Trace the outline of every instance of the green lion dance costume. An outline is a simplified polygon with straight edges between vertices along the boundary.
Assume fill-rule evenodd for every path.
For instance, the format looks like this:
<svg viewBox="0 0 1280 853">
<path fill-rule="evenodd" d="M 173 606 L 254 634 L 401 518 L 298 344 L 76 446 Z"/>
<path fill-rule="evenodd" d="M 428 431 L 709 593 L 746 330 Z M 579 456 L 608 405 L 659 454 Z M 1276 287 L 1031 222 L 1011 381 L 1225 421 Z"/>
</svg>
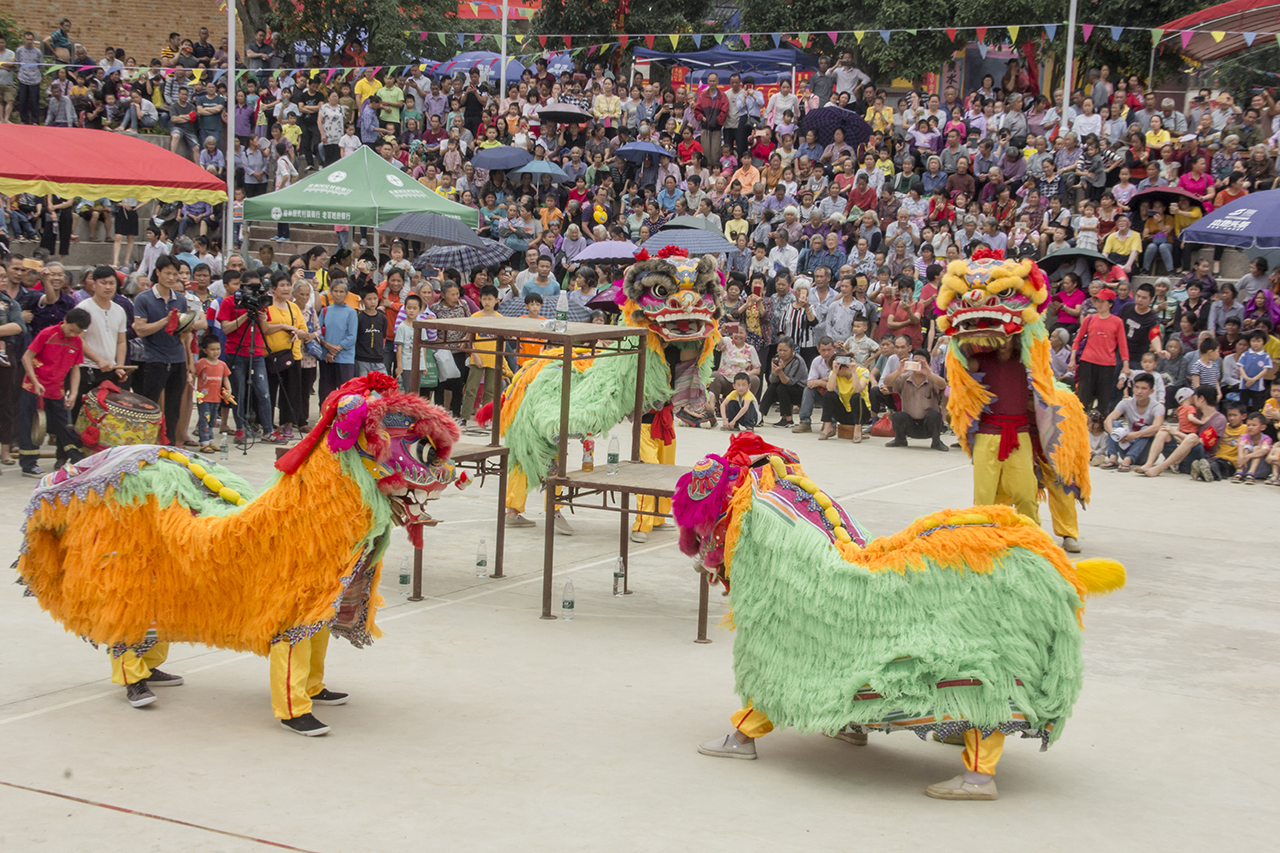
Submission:
<svg viewBox="0 0 1280 853">
<path fill-rule="evenodd" d="M 677 486 L 674 509 L 682 550 L 724 583 L 733 611 L 736 690 L 744 707 L 731 717 L 735 731 L 723 739 L 702 744 L 700 752 L 717 757 L 756 758 L 754 739 L 781 725 L 826 733 L 864 744 L 867 732 L 905 730 L 964 738 L 966 773 L 927 789 L 931 796 L 947 799 L 996 799 L 994 774 L 1006 733 L 1039 738 L 1045 748 L 1059 737 L 1082 685 L 1082 620 L 1085 596 L 1122 587 L 1125 570 L 1114 561 L 1088 560 L 1072 564 L 1047 533 L 1007 505 L 935 512 L 892 536 L 871 541 L 846 512 L 805 475 L 796 456 L 749 434 L 734 437 L 725 456 L 706 456 Z"/>
<path fill-rule="evenodd" d="M 642 251 L 619 284 L 617 297 L 626 325 L 647 329 L 644 404 L 640 458 L 647 463 L 674 464 L 673 402 L 703 405 L 712 370 L 712 357 L 719 335 L 721 278 L 714 255 L 692 260 L 670 246 L 652 258 Z M 525 364 L 515 375 L 503 398 L 501 430 L 511 454 L 511 471 L 506 499 L 509 526 L 532 526 L 522 515 L 528 492 L 539 487 L 555 464 L 560 412 L 561 374 L 549 359 L 534 359 Z M 627 356 L 596 360 L 586 357 L 573 362 L 568 432 L 572 435 L 604 435 L 633 411 L 637 378 L 637 361 Z M 652 515 L 637 515 L 631 537 L 642 542 L 653 526 L 664 523 Z M 654 512 L 654 498 L 640 496 L 637 508 L 642 512 Z M 669 512 L 669 501 L 663 500 L 657 512 Z"/>
</svg>

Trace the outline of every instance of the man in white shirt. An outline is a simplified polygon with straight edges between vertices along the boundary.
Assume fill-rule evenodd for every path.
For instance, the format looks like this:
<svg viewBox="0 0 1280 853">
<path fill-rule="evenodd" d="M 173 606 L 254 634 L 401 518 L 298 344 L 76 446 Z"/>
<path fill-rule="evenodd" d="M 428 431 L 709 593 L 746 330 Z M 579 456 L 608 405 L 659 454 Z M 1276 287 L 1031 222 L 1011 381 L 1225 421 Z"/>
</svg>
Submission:
<svg viewBox="0 0 1280 853">
<path fill-rule="evenodd" d="M 1046 135 L 1050 133 L 1053 128 L 1059 126 L 1065 130 L 1069 130 L 1077 115 L 1077 111 L 1069 105 L 1065 105 L 1063 88 L 1059 88 L 1054 91 L 1054 102 L 1044 114 L 1041 123 Z"/>
<path fill-rule="evenodd" d="M 772 233 L 775 241 L 775 247 L 769 252 L 769 259 L 775 263 L 779 268 L 786 268 L 794 275 L 798 265 L 799 251 L 789 244 L 788 235 L 785 229 L 780 228 Z"/>
<path fill-rule="evenodd" d="M 871 82 L 870 77 L 862 71 L 854 66 L 852 52 L 846 51 L 841 56 L 840 64 L 832 70 L 836 82 L 835 89 L 836 94 L 848 93 L 851 98 L 855 97 L 858 90 L 861 86 Z"/>
<path fill-rule="evenodd" d="M 154 224 L 149 224 L 146 229 L 146 241 L 144 245 L 142 258 L 137 270 L 149 279 L 153 271 L 155 262 L 160 256 L 170 254 L 171 245 L 161 239 L 161 227 Z"/>
<path fill-rule="evenodd" d="M 126 311 L 114 301 L 119 283 L 115 270 L 104 265 L 95 268 L 88 283 L 92 296 L 77 305 L 89 313 L 92 321 L 82 336 L 84 350 L 77 396 L 72 408 L 71 418 L 73 423 L 78 416 L 84 395 L 106 380 L 123 381 L 127 374 L 120 369 L 126 362 L 128 316 Z"/>
</svg>

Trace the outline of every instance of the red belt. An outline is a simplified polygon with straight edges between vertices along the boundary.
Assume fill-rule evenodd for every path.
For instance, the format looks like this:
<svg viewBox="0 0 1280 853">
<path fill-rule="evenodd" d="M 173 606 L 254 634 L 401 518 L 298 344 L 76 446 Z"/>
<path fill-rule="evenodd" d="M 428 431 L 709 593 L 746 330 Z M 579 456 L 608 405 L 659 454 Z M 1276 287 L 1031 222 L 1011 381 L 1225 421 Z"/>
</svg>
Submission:
<svg viewBox="0 0 1280 853">
<path fill-rule="evenodd" d="M 980 417 L 980 423 L 997 426 L 1001 429 L 998 453 L 998 460 L 1003 461 L 1007 459 L 1010 454 L 1020 446 L 1018 435 L 1018 427 L 1029 425 L 1026 416 L 1002 415 L 987 414 Z"/>
<path fill-rule="evenodd" d="M 672 405 L 669 403 L 654 413 L 650 431 L 651 438 L 667 443 L 675 442 L 676 436 L 674 426 Z"/>
</svg>

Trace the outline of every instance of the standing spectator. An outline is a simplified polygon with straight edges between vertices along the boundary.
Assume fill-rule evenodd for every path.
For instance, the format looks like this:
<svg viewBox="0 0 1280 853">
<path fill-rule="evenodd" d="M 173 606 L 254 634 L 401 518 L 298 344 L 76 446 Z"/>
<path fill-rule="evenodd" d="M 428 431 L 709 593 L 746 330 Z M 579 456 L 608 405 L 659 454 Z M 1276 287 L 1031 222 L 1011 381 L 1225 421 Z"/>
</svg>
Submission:
<svg viewBox="0 0 1280 853">
<path fill-rule="evenodd" d="M 357 312 L 346 303 L 348 287 L 346 279 L 337 279 L 330 286 L 331 303 L 320 312 L 321 345 L 326 349 L 324 360 L 319 366 L 319 400 L 323 403 L 333 391 L 355 376 L 355 346 L 358 329 Z"/>
<path fill-rule="evenodd" d="M 198 95 L 195 99 L 199 137 L 202 141 L 212 136 L 216 141 L 217 148 L 221 149 L 225 146 L 226 136 L 226 128 L 223 117 L 227 109 L 227 99 L 218 93 L 216 84 L 210 76 L 203 93 Z"/>
<path fill-rule="evenodd" d="M 15 84 L 14 71 L 16 67 L 14 51 L 9 49 L 4 35 L 0 33 L 0 123 L 8 124 L 17 99 L 17 88 Z"/>
<path fill-rule="evenodd" d="M 1122 373 L 1126 379 L 1130 371 L 1128 350 L 1124 323 L 1110 312 L 1117 295 L 1109 288 L 1103 288 L 1091 299 L 1096 313 L 1085 318 L 1074 344 L 1069 367 L 1077 375 L 1077 394 L 1087 413 L 1096 404 L 1099 411 L 1110 411 L 1110 401 L 1117 384 L 1116 373 L 1117 353 L 1122 365 Z"/>
<path fill-rule="evenodd" d="M 895 437 L 886 446 L 893 447 L 907 447 L 909 438 L 930 439 L 932 449 L 947 453 L 950 448 L 940 439 L 943 424 L 942 407 L 947 381 L 931 369 L 927 350 L 915 348 L 907 360 L 902 361 L 897 371 L 886 376 L 882 382 L 900 399 L 900 410 L 890 413 Z"/>
<path fill-rule="evenodd" d="M 284 443 L 294 438 L 294 427 L 306 422 L 306 410 L 302 395 L 302 377 L 301 372 L 302 342 L 309 337 L 303 312 L 293 301 L 293 287 L 288 274 L 278 273 L 272 276 L 271 286 L 272 302 L 267 306 L 263 320 L 264 340 L 268 353 L 266 357 L 268 390 L 269 398 L 276 403 L 278 415 L 278 428 L 265 438 L 270 443 Z"/>
<path fill-rule="evenodd" d="M 143 341 L 143 362 L 141 369 L 141 394 L 158 403 L 163 402 L 165 439 L 171 445 L 175 445 L 188 369 L 191 359 L 191 350 L 184 342 L 191 332 L 176 334 L 180 315 L 189 309 L 179 278 L 178 262 L 167 254 L 157 259 L 152 276 L 153 286 L 134 296 L 135 314 L 132 331 Z M 202 315 L 198 315 L 192 329 L 208 328 Z"/>
<path fill-rule="evenodd" d="M 1274 362 L 1264 348 L 1268 337 L 1267 333 L 1259 329 L 1255 329 L 1248 334 L 1249 350 L 1240 357 L 1237 363 L 1240 375 L 1242 401 L 1250 412 L 1261 411 L 1268 397 L 1266 386 L 1274 371 Z"/>
<path fill-rule="evenodd" d="M 23 33 L 23 42 L 15 51 L 18 88 L 17 97 L 18 109 L 21 123 L 28 125 L 36 125 L 40 123 L 40 87 L 42 78 L 43 50 L 37 45 L 34 35 L 30 30 Z"/>
<path fill-rule="evenodd" d="M 82 440 L 69 423 L 66 400 L 76 398 L 80 373 L 75 369 L 85 353 L 80 337 L 91 325 L 91 317 L 83 308 L 73 308 L 63 321 L 40 332 L 26 349 L 22 361 L 25 374 L 19 394 L 16 422 L 22 476 L 38 479 L 45 474 L 38 464 L 39 450 L 32 440 L 32 428 L 39 409 L 43 404 L 47 433 L 54 437 L 57 449 L 57 462 L 59 466 L 65 461 L 80 461 Z M 70 373 L 69 391 L 64 395 L 64 386 Z"/>
<path fill-rule="evenodd" d="M 216 449 L 214 442 L 214 430 L 217 426 L 218 414 L 222 405 L 223 391 L 230 393 L 230 368 L 221 358 L 221 342 L 215 334 L 209 333 L 202 338 L 200 345 L 201 358 L 196 362 L 194 375 L 195 393 L 199 415 L 198 424 L 198 434 L 202 452 L 212 454 Z"/>
<path fill-rule="evenodd" d="M 729 105 L 728 100 L 719 87 L 719 75 L 713 72 L 707 76 L 707 87 L 698 94 L 694 107 L 694 114 L 702 129 L 701 143 L 710 163 L 720 163 L 722 129 L 728 117 Z"/>
<path fill-rule="evenodd" d="M 387 317 L 385 312 L 379 310 L 379 293 L 375 290 L 367 290 L 362 297 L 362 309 L 358 318 L 358 330 L 355 354 L 356 376 L 365 376 L 372 372 L 384 370 L 385 346 L 387 339 Z"/>
<path fill-rule="evenodd" d="M 304 158 L 307 162 L 307 169 L 313 171 L 317 168 L 317 157 L 323 166 L 325 159 L 319 152 L 323 137 L 319 124 L 321 110 L 327 100 L 340 110 L 334 97 L 327 98 L 319 92 L 319 81 L 313 76 L 307 80 L 306 90 L 295 99 L 300 111 L 299 123 L 302 129 L 298 144 L 299 162 Z"/>
<path fill-rule="evenodd" d="M 240 281 L 227 285 L 227 293 L 218 307 L 217 320 L 226 339 L 225 354 L 231 373 L 232 393 L 236 403 L 234 410 L 236 425 L 235 440 L 244 440 L 248 430 L 258 425 L 264 438 L 269 438 L 274 431 L 267 372 L 265 363 L 264 322 L 260 317 L 236 306 L 235 292 L 242 288 L 256 290 L 262 287 L 261 274 L 254 270 L 244 271 Z M 251 421 L 248 415 L 251 407 L 256 416 L 256 421 Z"/>
<path fill-rule="evenodd" d="M 78 306 L 88 313 L 92 322 L 82 338 L 86 356 L 78 368 L 80 373 L 79 394 L 74 396 L 70 416 L 72 424 L 77 420 L 84 395 L 106 380 L 112 378 L 121 383 L 127 375 L 120 369 L 126 362 L 127 335 L 129 320 L 126 310 L 115 301 L 119 280 L 114 269 L 104 265 L 94 269 L 87 283 L 90 298 L 82 300 Z"/>
<path fill-rule="evenodd" d="M 1129 366 L 1135 369 L 1139 367 L 1142 356 L 1148 352 L 1154 352 L 1158 355 L 1162 353 L 1161 334 L 1158 315 L 1150 308 L 1156 290 L 1148 283 L 1139 284 L 1134 293 L 1134 302 L 1121 308 L 1118 315 L 1124 324 L 1129 356 Z"/>
</svg>

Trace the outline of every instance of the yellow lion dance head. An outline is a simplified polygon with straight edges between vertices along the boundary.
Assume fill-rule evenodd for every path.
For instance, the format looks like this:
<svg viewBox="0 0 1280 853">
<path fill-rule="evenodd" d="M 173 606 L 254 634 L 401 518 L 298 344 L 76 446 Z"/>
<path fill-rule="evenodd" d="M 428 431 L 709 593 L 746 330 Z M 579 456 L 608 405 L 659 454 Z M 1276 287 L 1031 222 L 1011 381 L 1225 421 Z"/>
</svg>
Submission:
<svg viewBox="0 0 1280 853">
<path fill-rule="evenodd" d="M 965 356 L 969 356 L 981 351 L 998 349 L 1009 337 L 1019 336 L 1027 329 L 1038 324 L 1043 328 L 1041 308 L 1049 297 L 1047 281 L 1033 260 L 1005 260 L 997 254 L 979 250 L 971 260 L 955 260 L 948 265 L 936 303 L 938 311 L 945 314 L 937 319 L 938 329 L 948 336 Z"/>
</svg>

